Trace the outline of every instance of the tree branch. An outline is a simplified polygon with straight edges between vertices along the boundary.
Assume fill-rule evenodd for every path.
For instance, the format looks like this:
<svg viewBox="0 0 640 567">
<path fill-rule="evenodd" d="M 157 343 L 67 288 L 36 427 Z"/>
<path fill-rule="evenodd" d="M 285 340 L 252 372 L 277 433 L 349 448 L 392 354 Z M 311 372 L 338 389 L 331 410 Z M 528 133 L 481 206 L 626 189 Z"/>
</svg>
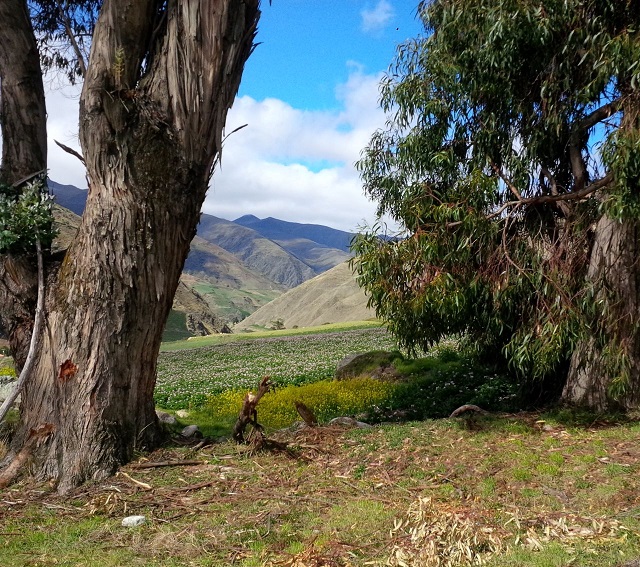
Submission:
<svg viewBox="0 0 640 567">
<path fill-rule="evenodd" d="M 0 409 L 0 423 L 4 420 L 9 409 L 13 404 L 18 395 L 22 389 L 32 370 L 35 360 L 36 349 L 44 320 L 44 297 L 45 293 L 43 260 L 41 244 L 38 237 L 36 241 L 38 272 L 38 295 L 34 325 L 31 337 L 30 345 L 26 360 L 14 390 L 5 400 Z"/>
<path fill-rule="evenodd" d="M 86 165 L 85 161 L 83 157 L 80 153 L 73 149 L 61 143 L 56 140 L 53 141 L 64 151 L 70 154 L 79 159 L 82 163 Z"/>
<path fill-rule="evenodd" d="M 598 123 L 607 118 L 608 118 L 620 110 L 622 103 L 621 99 L 617 99 L 600 107 L 592 112 L 580 121 L 577 124 L 577 128 L 582 132 L 594 126 Z"/>
<path fill-rule="evenodd" d="M 504 174 L 500 168 L 491 159 L 491 166 L 494 171 L 503 181 L 518 200 L 522 200 L 522 196 L 516 187 L 510 181 Z"/>
<path fill-rule="evenodd" d="M 82 77 L 85 78 L 86 74 L 86 64 L 81 50 L 74 36 L 69 19 L 64 11 L 61 0 L 56 0 L 56 4 L 58 8 L 58 11 L 71 45 L 78 59 L 78 64 Z"/>
<path fill-rule="evenodd" d="M 546 167 L 542 167 L 540 173 L 540 177 L 541 185 L 544 184 L 544 177 L 548 180 L 549 184 L 549 188 L 551 195 L 555 196 L 559 195 L 556 181 L 554 177 Z M 568 217 L 571 211 L 570 207 L 565 201 L 561 201 L 557 204 L 565 217 Z"/>
<path fill-rule="evenodd" d="M 594 182 L 580 190 L 557 195 L 540 195 L 535 197 L 523 198 L 519 200 L 506 202 L 497 210 L 488 216 L 488 218 L 494 218 L 498 216 L 505 210 L 516 206 L 527 205 L 534 205 L 550 203 L 555 203 L 565 201 L 573 201 L 580 200 L 586 197 L 609 184 L 613 179 L 612 173 L 609 173 L 602 178 Z"/>
<path fill-rule="evenodd" d="M 569 157 L 572 171 L 575 181 L 575 187 L 578 192 L 584 189 L 588 179 L 588 172 L 582 155 L 581 140 L 587 130 L 603 120 L 609 117 L 619 109 L 621 102 L 619 98 L 602 106 L 592 112 L 584 118 L 576 123 L 575 128 L 569 140 Z"/>
</svg>

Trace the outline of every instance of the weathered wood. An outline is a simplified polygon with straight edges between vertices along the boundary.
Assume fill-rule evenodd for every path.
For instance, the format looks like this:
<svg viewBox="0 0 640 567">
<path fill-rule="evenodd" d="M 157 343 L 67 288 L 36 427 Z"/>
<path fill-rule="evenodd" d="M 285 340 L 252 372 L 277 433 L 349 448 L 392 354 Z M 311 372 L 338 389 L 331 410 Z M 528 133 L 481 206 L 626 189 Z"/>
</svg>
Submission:
<svg viewBox="0 0 640 567">
<path fill-rule="evenodd" d="M 31 456 L 34 449 L 38 444 L 46 440 L 55 431 L 55 427 L 51 424 L 43 424 L 38 429 L 30 431 L 28 438 L 17 454 L 11 461 L 8 466 L 3 469 L 0 473 L 0 488 L 5 488 L 12 483 Z"/>
<path fill-rule="evenodd" d="M 129 465 L 129 468 L 136 469 L 146 469 L 166 467 L 194 466 L 205 464 L 203 460 L 184 460 L 182 461 L 167 461 L 155 462 L 137 463 Z"/>
<path fill-rule="evenodd" d="M 27 380 L 30 376 L 35 362 L 36 351 L 42 330 L 44 321 L 44 304 L 45 288 L 44 279 L 43 256 L 41 244 L 39 238 L 36 241 L 38 272 L 38 296 L 35 316 L 35 320 L 31 336 L 29 350 L 24 365 L 21 370 L 16 384 L 12 393 L 7 396 L 0 408 L 0 423 L 4 420 L 9 410 L 22 390 Z"/>
<path fill-rule="evenodd" d="M 301 401 L 295 401 L 294 403 L 297 411 L 307 426 L 313 427 L 318 425 L 318 421 L 316 416 L 312 410 Z"/>
<path fill-rule="evenodd" d="M 251 425 L 258 433 L 262 434 L 263 428 L 257 421 L 257 406 L 260 400 L 273 386 L 268 375 L 262 378 L 256 393 L 250 392 L 245 396 L 241 410 L 232 431 L 232 437 L 237 443 L 245 443 L 245 431 L 247 426 Z"/>
<path fill-rule="evenodd" d="M 0 166 L 0 181 L 12 186 L 36 174 L 47 170 L 46 113 L 44 89 L 38 51 L 25 0 L 3 0 L 0 4 L 0 129 L 3 139 Z M 18 257 L 3 254 L 0 258 L 0 326 L 9 339 L 17 370 L 20 371 L 25 363 L 32 334 L 34 311 L 37 299 L 37 268 L 35 255 Z"/>
</svg>

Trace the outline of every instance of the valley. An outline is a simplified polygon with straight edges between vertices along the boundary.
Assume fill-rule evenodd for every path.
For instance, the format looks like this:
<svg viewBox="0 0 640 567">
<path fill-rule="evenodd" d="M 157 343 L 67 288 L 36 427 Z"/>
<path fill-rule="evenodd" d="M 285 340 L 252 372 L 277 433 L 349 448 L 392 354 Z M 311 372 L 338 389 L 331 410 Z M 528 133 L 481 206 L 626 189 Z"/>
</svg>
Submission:
<svg viewBox="0 0 640 567">
<path fill-rule="evenodd" d="M 319 225 L 295 223 L 272 218 L 260 219 L 250 214 L 231 221 L 203 213 L 196 236 L 192 242 L 190 252 L 185 264 L 165 333 L 165 341 L 179 340 L 188 337 L 218 332 L 226 326 L 236 325 L 277 298 L 312 280 L 314 285 L 306 285 L 303 292 L 288 297 L 249 324 L 258 329 L 268 327 L 272 318 L 291 321 L 290 325 L 304 326 L 345 321 L 346 311 L 338 316 L 343 295 L 359 303 L 357 320 L 369 318 L 365 298 L 345 264 L 327 280 L 315 278 L 346 262 L 350 258 L 349 245 L 354 234 Z M 64 250 L 77 230 L 88 192 L 73 186 L 48 181 L 57 203 L 55 215 L 59 234 L 53 247 L 57 250 Z M 314 306 L 315 317 L 303 322 L 298 315 L 309 311 L 302 307 L 305 302 Z"/>
</svg>

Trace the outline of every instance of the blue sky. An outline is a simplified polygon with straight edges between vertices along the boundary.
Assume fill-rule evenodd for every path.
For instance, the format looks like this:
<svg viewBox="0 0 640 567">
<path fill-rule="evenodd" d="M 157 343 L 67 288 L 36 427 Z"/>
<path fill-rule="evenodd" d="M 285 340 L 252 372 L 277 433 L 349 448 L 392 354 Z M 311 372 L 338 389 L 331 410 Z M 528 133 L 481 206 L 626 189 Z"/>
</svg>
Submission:
<svg viewBox="0 0 640 567">
<path fill-rule="evenodd" d="M 418 0 L 273 0 L 272 5 L 263 0 L 256 48 L 246 65 L 238 97 L 228 116 L 226 132 L 247 123 L 245 128 L 229 136 L 224 145 L 221 169 L 215 172 L 203 212 L 232 220 L 248 213 L 263 218 L 270 216 L 290 221 L 322 224 L 349 231 L 374 221 L 375 205 L 363 195 L 361 183 L 353 165 L 375 130 L 384 126 L 385 118 L 378 106 L 378 87 L 380 79 L 392 61 L 398 44 L 422 32 L 421 25 L 415 16 Z M 81 164 L 55 146 L 53 138 L 77 148 L 77 91 L 51 84 L 52 90 L 48 98 L 50 175 L 55 181 L 86 187 Z"/>
<path fill-rule="evenodd" d="M 336 109 L 335 86 L 347 82 L 351 65 L 361 65 L 364 73 L 376 73 L 386 69 L 393 58 L 396 44 L 420 32 L 420 26 L 415 16 L 416 2 L 407 0 L 400 1 L 322 0 L 274 0 L 273 5 L 263 2 L 257 41 L 261 42 L 247 63 L 239 95 L 248 95 L 258 99 L 273 97 L 281 99 L 300 109 Z"/>
</svg>

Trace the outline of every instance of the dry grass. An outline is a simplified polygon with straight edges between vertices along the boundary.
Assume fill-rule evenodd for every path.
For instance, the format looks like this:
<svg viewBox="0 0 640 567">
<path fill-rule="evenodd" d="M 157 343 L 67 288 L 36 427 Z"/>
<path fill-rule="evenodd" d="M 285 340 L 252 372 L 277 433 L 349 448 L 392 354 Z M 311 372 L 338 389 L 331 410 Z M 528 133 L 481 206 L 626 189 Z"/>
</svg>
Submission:
<svg viewBox="0 0 640 567">
<path fill-rule="evenodd" d="M 142 461 L 197 460 L 199 465 L 143 469 L 129 466 L 108 481 L 82 488 L 64 500 L 45 486 L 25 481 L 0 493 L 0 565 L 181 565 L 296 567 L 388 565 L 402 567 L 554 565 L 613 566 L 640 556 L 640 498 L 638 425 L 633 423 L 573 429 L 529 415 L 485 420 L 480 431 L 468 431 L 452 421 L 415 423 L 362 430 L 322 427 L 282 435 L 269 451 L 220 443 L 199 450 L 167 448 L 146 456 Z M 139 529 L 121 528 L 122 517 L 142 513 L 149 521 Z"/>
</svg>

